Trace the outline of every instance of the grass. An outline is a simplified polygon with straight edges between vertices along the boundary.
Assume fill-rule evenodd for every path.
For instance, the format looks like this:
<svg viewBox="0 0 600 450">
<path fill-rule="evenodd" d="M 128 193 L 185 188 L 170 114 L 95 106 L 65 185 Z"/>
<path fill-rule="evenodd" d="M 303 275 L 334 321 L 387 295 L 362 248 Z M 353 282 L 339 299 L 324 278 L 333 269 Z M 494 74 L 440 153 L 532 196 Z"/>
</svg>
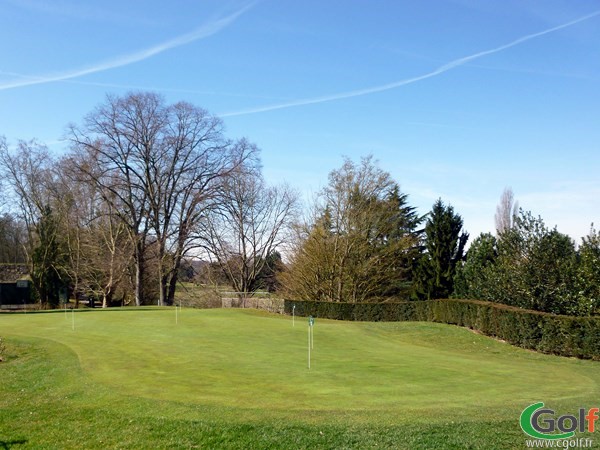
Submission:
<svg viewBox="0 0 600 450">
<path fill-rule="evenodd" d="M 311 370 L 307 369 L 307 319 L 296 318 L 296 327 L 288 317 L 247 310 L 183 310 L 176 325 L 174 309 L 150 308 L 64 312 L 0 314 L 0 334 L 5 340 L 4 362 L 0 363 L 0 448 L 480 448 L 524 448 L 525 438 L 517 423 L 521 410 L 537 400 L 556 410 L 570 414 L 600 398 L 599 363 L 535 354 L 456 327 L 430 323 L 350 323 L 316 319 Z"/>
</svg>

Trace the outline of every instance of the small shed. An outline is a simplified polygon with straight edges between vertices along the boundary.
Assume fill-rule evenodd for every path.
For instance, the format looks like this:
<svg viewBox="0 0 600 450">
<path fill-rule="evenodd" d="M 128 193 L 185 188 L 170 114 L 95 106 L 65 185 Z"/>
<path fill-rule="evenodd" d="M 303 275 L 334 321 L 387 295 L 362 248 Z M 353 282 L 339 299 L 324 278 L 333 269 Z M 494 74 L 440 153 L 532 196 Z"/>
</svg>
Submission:
<svg viewBox="0 0 600 450">
<path fill-rule="evenodd" d="M 31 279 L 29 275 L 29 271 L 27 265 L 23 264 L 0 264 L 0 309 L 11 309 L 22 308 L 29 304 L 33 303 L 31 292 Z"/>
</svg>

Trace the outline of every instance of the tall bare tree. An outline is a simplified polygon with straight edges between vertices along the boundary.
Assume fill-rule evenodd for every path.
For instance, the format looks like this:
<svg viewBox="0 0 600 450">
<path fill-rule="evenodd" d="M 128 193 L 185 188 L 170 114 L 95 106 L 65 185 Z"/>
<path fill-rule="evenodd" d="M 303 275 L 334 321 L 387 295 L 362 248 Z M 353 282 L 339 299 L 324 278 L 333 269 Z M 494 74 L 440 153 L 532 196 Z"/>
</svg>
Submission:
<svg viewBox="0 0 600 450">
<path fill-rule="evenodd" d="M 94 220 L 89 225 L 83 243 L 83 251 L 86 268 L 83 281 L 88 292 L 101 299 L 102 308 L 105 308 L 111 304 L 119 286 L 123 285 L 133 254 L 130 242 L 127 238 L 127 231 L 124 224 L 112 210 L 113 206 L 108 203 L 104 203 L 100 207 Z M 121 289 L 122 297 L 126 296 L 125 290 Z"/>
<path fill-rule="evenodd" d="M 70 138 L 75 150 L 83 153 L 85 157 L 72 159 L 84 161 L 78 168 L 89 181 L 97 186 L 104 200 L 113 206 L 113 210 L 126 226 L 130 238 L 133 244 L 136 270 L 135 296 L 136 304 L 141 305 L 144 300 L 143 288 L 144 264 L 149 226 L 148 214 L 150 205 L 148 197 L 151 191 L 150 176 L 156 144 L 159 140 L 159 133 L 166 120 L 161 110 L 161 101 L 156 95 L 140 94 L 123 97 L 108 97 L 107 102 L 97 108 L 84 119 L 84 124 L 81 128 L 70 126 Z"/>
<path fill-rule="evenodd" d="M 86 161 L 77 167 L 87 180 L 97 186 L 103 198 L 124 223 L 133 245 L 136 270 L 135 298 L 138 305 L 144 301 L 143 284 L 147 248 L 151 243 L 157 259 L 159 294 L 159 305 L 173 300 L 177 278 L 177 271 L 183 257 L 190 247 L 191 233 L 221 181 L 242 162 L 253 155 L 256 149 L 245 141 L 234 143 L 224 138 L 222 122 L 201 109 L 186 103 L 167 105 L 159 95 L 152 93 L 136 93 L 121 97 L 108 97 L 107 101 L 86 117 L 82 127 L 71 126 L 70 137 L 75 151 L 86 157 L 73 159 Z"/>
<path fill-rule="evenodd" d="M 160 290 L 160 303 L 173 304 L 178 274 L 182 259 L 188 251 L 195 247 L 192 241 L 192 235 L 195 224 L 204 217 L 206 211 L 215 201 L 223 183 L 237 168 L 256 153 L 256 147 L 245 140 L 234 143 L 224 139 L 222 121 L 203 110 L 186 103 L 178 103 L 169 108 L 168 130 L 166 131 L 164 148 L 154 167 L 155 172 L 153 178 L 155 188 L 149 196 L 151 211 L 150 217 L 152 230 L 156 233 Z"/>
<path fill-rule="evenodd" d="M 232 174 L 223 185 L 220 198 L 211 213 L 201 225 L 200 233 L 205 249 L 213 260 L 218 263 L 235 290 L 245 299 L 259 288 L 259 276 L 275 250 L 288 241 L 290 226 L 298 211 L 298 194 L 286 185 L 273 187 L 267 186 L 257 169 L 245 167 Z"/>
<path fill-rule="evenodd" d="M 496 208 L 495 221 L 497 234 L 499 235 L 511 229 L 514 225 L 519 213 L 519 204 L 514 198 L 514 194 L 511 187 L 506 187 L 501 196 L 500 201 Z"/>
<path fill-rule="evenodd" d="M 103 308 L 108 306 L 111 302 L 117 286 L 122 281 L 131 261 L 131 246 L 126 240 L 127 229 L 115 212 L 116 199 L 112 198 L 110 203 L 105 201 L 96 185 L 81 179 L 78 167 L 86 164 L 79 154 L 79 159 L 69 156 L 62 158 L 55 166 L 58 182 L 57 189 L 60 195 L 61 201 L 57 206 L 63 240 L 67 249 L 68 259 L 66 271 L 69 275 L 76 304 L 82 295 L 101 300 Z M 88 161 L 86 165 L 91 165 L 94 161 Z"/>
</svg>

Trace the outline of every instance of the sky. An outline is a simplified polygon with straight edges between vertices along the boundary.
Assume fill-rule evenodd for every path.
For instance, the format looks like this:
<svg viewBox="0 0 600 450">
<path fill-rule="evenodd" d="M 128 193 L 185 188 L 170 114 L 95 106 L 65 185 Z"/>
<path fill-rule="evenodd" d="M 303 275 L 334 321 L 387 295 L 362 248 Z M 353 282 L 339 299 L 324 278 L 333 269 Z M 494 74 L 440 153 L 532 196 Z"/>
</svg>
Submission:
<svg viewBox="0 0 600 450">
<path fill-rule="evenodd" d="M 0 0 L 0 134 L 13 146 L 19 139 L 45 142 L 54 154 L 66 153 L 65 131 L 68 123 L 78 123 L 110 94 L 150 91 L 161 93 L 167 102 L 187 101 L 221 117 L 231 138 L 246 137 L 260 148 L 264 174 L 269 183 L 289 183 L 309 203 L 326 184 L 329 172 L 342 166 L 344 156 L 357 161 L 370 154 L 391 174 L 421 214 L 427 213 L 438 198 L 455 207 L 472 239 L 482 232 L 495 232 L 494 213 L 504 188 L 511 187 L 520 206 L 578 240 L 589 232 L 591 222 L 600 225 L 600 3 L 596 0 L 416 0 L 259 0 L 254 2 L 233 0 L 157 1 Z"/>
</svg>

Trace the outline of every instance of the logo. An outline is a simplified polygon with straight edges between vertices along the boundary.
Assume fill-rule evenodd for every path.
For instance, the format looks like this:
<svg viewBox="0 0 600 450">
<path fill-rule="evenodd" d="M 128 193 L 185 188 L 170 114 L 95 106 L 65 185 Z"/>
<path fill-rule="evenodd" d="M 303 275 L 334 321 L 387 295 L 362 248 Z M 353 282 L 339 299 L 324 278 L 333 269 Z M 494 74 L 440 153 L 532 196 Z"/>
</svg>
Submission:
<svg viewBox="0 0 600 450">
<path fill-rule="evenodd" d="M 525 433 L 533 438 L 551 440 L 568 439 L 574 436 L 576 431 L 593 433 L 595 430 L 595 423 L 599 418 L 600 408 L 590 408 L 587 412 L 584 408 L 580 408 L 577 415 L 566 414 L 555 418 L 555 411 L 548 408 L 544 408 L 544 403 L 540 402 L 531 405 L 524 409 L 520 417 L 520 426 Z"/>
</svg>

